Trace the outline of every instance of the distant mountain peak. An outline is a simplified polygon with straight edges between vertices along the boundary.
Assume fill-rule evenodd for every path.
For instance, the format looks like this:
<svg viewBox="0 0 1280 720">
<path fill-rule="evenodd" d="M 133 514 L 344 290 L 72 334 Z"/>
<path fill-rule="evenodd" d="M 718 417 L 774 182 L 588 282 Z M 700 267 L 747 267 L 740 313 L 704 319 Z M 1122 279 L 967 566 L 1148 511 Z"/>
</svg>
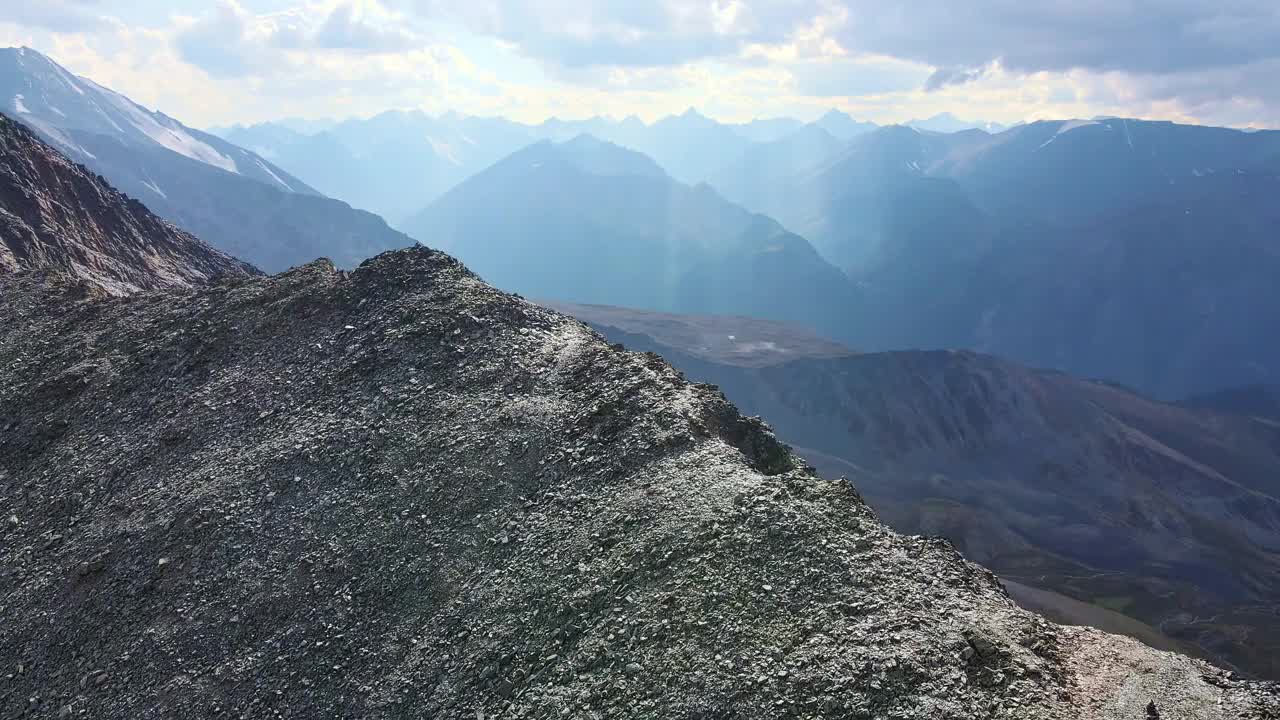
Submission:
<svg viewBox="0 0 1280 720">
<path fill-rule="evenodd" d="M 847 113 L 833 107 L 812 124 L 823 128 L 836 137 L 846 141 L 878 127 L 875 123 L 858 121 Z"/>
<path fill-rule="evenodd" d="M 929 131 L 944 133 L 952 133 L 975 129 L 990 133 L 998 133 L 1010 127 L 1002 124 L 988 121 L 962 119 L 949 111 L 943 111 L 935 114 L 925 119 L 913 119 L 903 124 Z"/>
</svg>

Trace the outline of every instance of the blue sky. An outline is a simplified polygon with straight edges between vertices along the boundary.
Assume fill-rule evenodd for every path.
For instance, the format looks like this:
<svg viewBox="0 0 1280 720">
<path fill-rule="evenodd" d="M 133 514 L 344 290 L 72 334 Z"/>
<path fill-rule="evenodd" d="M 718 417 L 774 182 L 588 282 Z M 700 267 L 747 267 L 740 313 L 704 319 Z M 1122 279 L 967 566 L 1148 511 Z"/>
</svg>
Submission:
<svg viewBox="0 0 1280 720">
<path fill-rule="evenodd" d="M 878 122 L 903 121 L 948 111 L 963 117 L 1005 122 L 1105 114 L 1246 126 L 1280 127 L 1280 2 L 1248 0 L 1075 0 L 1071 1 L 955 0 L 546 0 L 40 0 L 0 9 L 0 44 L 32 46 L 77 72 L 190 123 L 203 126 L 286 117 L 343 117 L 403 108 L 504 115 L 522 120 L 636 114 L 648 120 L 692 107 L 729 122 L 784 114 L 810 119 L 833 107 Z"/>
</svg>

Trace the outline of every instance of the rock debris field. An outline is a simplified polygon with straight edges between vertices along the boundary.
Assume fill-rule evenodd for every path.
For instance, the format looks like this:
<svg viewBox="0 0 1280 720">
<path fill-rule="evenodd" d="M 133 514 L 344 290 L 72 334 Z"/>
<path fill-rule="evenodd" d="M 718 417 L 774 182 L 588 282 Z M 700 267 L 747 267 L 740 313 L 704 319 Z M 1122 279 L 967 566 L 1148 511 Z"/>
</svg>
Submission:
<svg viewBox="0 0 1280 720">
<path fill-rule="evenodd" d="M 1277 718 L 1280 706 L 1274 686 L 1244 681 L 1201 663 L 1092 630 L 1059 627 L 1014 606 L 990 573 L 966 562 L 943 541 L 897 535 L 883 527 L 849 482 L 818 477 L 757 419 L 742 417 L 714 387 L 689 384 L 660 358 L 611 346 L 578 322 L 488 287 L 447 255 L 417 247 L 381 255 L 348 274 L 321 260 L 273 278 L 233 277 L 211 287 L 88 299 L 77 287 L 24 273 L 0 278 L 0 718 L 702 718 L 1126 718 Z"/>
</svg>

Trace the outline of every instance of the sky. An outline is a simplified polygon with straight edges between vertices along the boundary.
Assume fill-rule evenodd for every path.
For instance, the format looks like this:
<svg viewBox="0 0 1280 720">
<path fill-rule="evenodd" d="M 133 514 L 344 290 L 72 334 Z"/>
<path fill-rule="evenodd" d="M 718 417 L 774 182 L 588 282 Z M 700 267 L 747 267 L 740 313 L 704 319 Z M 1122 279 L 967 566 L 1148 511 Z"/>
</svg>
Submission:
<svg viewBox="0 0 1280 720">
<path fill-rule="evenodd" d="M 588 0 L 20 0 L 0 10 L 0 45 L 28 45 L 84 76 L 192 125 L 205 127 L 279 119 L 367 116 L 393 108 L 507 117 L 526 122 L 635 114 L 648 121 L 692 107 L 727 123 L 781 115 L 811 120 L 832 107 L 878 123 L 902 122 L 946 111 L 967 119 L 1003 122 L 1110 115 L 1234 126 L 1280 127 L 1280 3 L 1275 0 Z"/>
</svg>

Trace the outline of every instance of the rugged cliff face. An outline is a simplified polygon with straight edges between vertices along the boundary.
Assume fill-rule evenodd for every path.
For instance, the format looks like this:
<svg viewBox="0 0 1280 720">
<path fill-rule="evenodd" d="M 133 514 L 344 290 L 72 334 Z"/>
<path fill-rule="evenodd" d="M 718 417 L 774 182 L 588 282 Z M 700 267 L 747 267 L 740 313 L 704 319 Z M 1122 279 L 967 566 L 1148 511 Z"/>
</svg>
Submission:
<svg viewBox="0 0 1280 720">
<path fill-rule="evenodd" d="M 514 717 L 1143 718 L 1149 701 L 1169 718 L 1275 717 L 1275 688 L 1236 680 L 1204 664 L 1091 630 L 1061 628 L 1014 606 L 990 573 L 967 563 L 945 542 L 897 535 L 883 527 L 848 483 L 822 479 L 710 387 L 689 384 L 657 356 L 621 351 L 576 321 L 493 290 L 440 252 L 416 249 L 382 255 L 347 275 L 323 260 L 274 278 L 236 280 L 195 292 L 79 302 L 29 276 L 0 276 L 0 612 L 0 715 L 7 717 Z"/>
<path fill-rule="evenodd" d="M 44 144 L 20 124 L 0 114 L 0 271 L 38 270 L 66 274 L 109 294 L 124 294 L 138 290 L 194 286 L 216 277 L 257 274 L 255 269 L 216 250 L 151 214 L 145 207 L 111 188 L 101 179 Z"/>
</svg>

